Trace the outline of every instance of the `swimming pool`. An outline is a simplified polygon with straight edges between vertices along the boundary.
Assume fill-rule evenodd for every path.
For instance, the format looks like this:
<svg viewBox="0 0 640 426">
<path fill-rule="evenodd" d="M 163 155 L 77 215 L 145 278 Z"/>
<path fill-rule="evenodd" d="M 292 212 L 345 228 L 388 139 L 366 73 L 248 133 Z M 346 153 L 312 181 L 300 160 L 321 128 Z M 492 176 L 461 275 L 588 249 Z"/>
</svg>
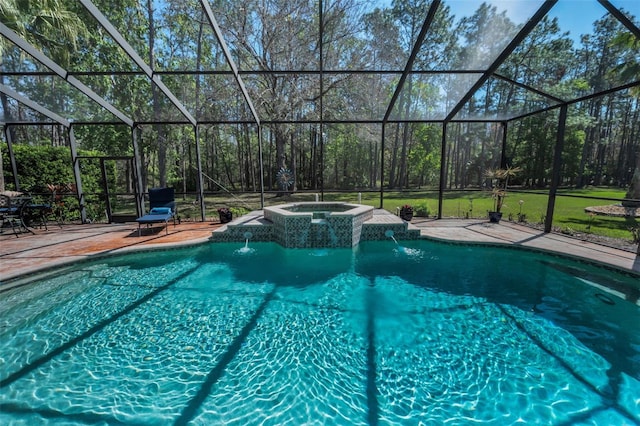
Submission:
<svg viewBox="0 0 640 426">
<path fill-rule="evenodd" d="M 445 244 L 422 240 L 407 242 L 404 248 L 391 242 L 365 242 L 352 249 L 287 250 L 274 243 L 238 244 L 207 244 L 196 247 L 131 254 L 85 262 L 62 274 L 0 293 L 2 309 L 0 328 L 0 424 L 311 424 L 465 424 L 476 422 L 499 425 L 522 422 L 548 424 L 640 424 L 640 306 L 618 296 L 623 288 L 637 289 L 637 278 L 582 263 L 522 250 Z M 604 291 L 602 281 L 613 283 L 617 291 Z"/>
</svg>

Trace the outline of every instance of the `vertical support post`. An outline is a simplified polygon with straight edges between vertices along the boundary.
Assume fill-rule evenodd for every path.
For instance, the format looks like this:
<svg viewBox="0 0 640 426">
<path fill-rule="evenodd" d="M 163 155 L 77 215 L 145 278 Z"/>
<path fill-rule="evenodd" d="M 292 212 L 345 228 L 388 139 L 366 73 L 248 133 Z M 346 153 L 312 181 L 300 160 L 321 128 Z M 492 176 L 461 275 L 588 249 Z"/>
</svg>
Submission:
<svg viewBox="0 0 640 426">
<path fill-rule="evenodd" d="M 264 191 L 264 168 L 262 138 L 262 129 L 260 124 L 257 125 L 258 141 L 259 157 L 260 179 L 260 209 L 264 209 L 264 200 L 265 196 Z"/>
<path fill-rule="evenodd" d="M 4 126 L 4 130 L 5 138 L 7 143 L 8 153 L 12 170 L 13 177 L 14 179 L 14 183 L 16 191 L 20 191 L 20 187 L 18 174 L 17 165 L 15 158 L 15 154 L 13 150 L 13 146 L 12 133 L 10 129 L 10 125 L 8 124 Z"/>
<path fill-rule="evenodd" d="M 380 201 L 379 208 L 383 210 L 384 190 L 384 162 L 385 140 L 385 134 L 386 124 L 387 123 L 383 122 L 381 132 L 381 141 L 380 164 Z"/>
<path fill-rule="evenodd" d="M 325 136 L 323 123 L 321 121 L 320 126 L 320 158 L 319 162 L 320 172 L 320 197 L 321 201 L 324 201 L 324 154 Z"/>
<path fill-rule="evenodd" d="M 324 144 L 325 144 L 323 100 L 324 90 L 324 78 L 323 74 L 324 68 L 324 45 L 323 41 L 324 35 L 324 19 L 323 0 L 319 0 L 318 3 L 319 11 L 318 9 L 319 17 L 318 23 L 319 39 L 319 84 L 320 94 L 319 101 L 320 133 L 320 189 L 321 201 L 324 201 Z"/>
<path fill-rule="evenodd" d="M 204 196 L 204 192 L 203 188 L 204 186 L 202 170 L 201 152 L 200 147 L 199 127 L 197 124 L 192 128 L 194 129 L 195 139 L 196 157 L 198 174 L 197 181 L 197 185 L 198 195 L 200 202 L 201 217 L 201 221 L 206 221 L 206 214 Z"/>
<path fill-rule="evenodd" d="M 110 204 L 110 194 L 108 184 L 106 168 L 105 163 L 105 158 L 100 158 L 101 173 L 104 186 L 106 203 L 106 209 L 107 217 L 110 224 L 112 221 L 112 212 Z"/>
<path fill-rule="evenodd" d="M 4 174 L 2 148 L 0 145 L 0 191 L 5 191 L 5 183 Z M 3 135 L 6 129 L 3 123 L 2 127 Z"/>
<path fill-rule="evenodd" d="M 143 216 L 145 212 L 144 197 L 144 189 L 142 179 L 142 173 L 141 166 L 142 162 L 139 147 L 138 141 L 140 130 L 137 126 L 131 128 L 132 136 L 132 145 L 134 157 L 134 164 L 135 194 L 137 215 L 138 217 Z"/>
<path fill-rule="evenodd" d="M 567 111 L 568 107 L 565 103 L 560 109 L 557 137 L 554 153 L 552 176 L 548 200 L 544 229 L 544 233 L 550 233 L 552 229 L 553 217 L 556 195 L 560 180 L 560 169 L 562 162 L 562 154 L 564 147 L 565 131 L 566 125 Z"/>
<path fill-rule="evenodd" d="M 501 123 L 502 127 L 502 141 L 501 154 L 500 167 L 504 169 L 508 167 L 506 154 L 507 148 L 507 122 L 503 122 Z"/>
<path fill-rule="evenodd" d="M 68 129 L 68 138 L 70 147 L 73 170 L 77 193 L 77 197 L 79 205 L 81 223 L 86 223 L 87 219 L 85 201 L 84 192 L 83 192 L 81 175 L 77 150 L 77 146 L 74 133 L 73 124 Z"/>
<path fill-rule="evenodd" d="M 447 138 L 447 129 L 448 123 L 444 121 L 442 130 L 441 151 L 440 173 L 440 177 L 438 199 L 438 213 L 437 218 L 442 219 L 443 201 L 443 193 L 445 189 L 446 175 L 446 152 L 447 148 L 446 144 Z"/>
</svg>

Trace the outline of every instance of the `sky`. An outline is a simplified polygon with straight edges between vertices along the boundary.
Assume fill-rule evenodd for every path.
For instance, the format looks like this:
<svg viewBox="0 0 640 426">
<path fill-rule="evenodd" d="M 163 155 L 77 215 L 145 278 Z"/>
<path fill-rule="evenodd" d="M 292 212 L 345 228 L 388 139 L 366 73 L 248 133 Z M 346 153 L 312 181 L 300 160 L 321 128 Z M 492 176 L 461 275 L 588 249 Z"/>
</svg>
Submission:
<svg viewBox="0 0 640 426">
<path fill-rule="evenodd" d="M 571 38 L 578 43 L 581 35 L 592 33 L 593 22 L 601 18 L 607 13 L 606 9 L 595 0 L 559 0 L 549 13 L 550 17 L 557 17 L 563 32 L 569 31 Z M 472 15 L 479 5 L 484 1 L 497 7 L 498 11 L 507 11 L 507 15 L 515 22 L 522 25 L 541 5 L 543 0 L 443 0 L 443 3 L 449 6 L 452 12 L 458 18 Z M 638 19 L 640 19 L 640 0 L 610 0 L 613 5 L 627 10 Z M 378 0 L 377 4 L 381 7 L 390 7 L 392 0 Z"/>
<path fill-rule="evenodd" d="M 609 12 L 595 0 L 560 0 L 550 11 L 549 16 L 553 17 L 557 17 L 562 31 L 569 31 L 571 38 L 578 42 L 581 35 L 586 34 L 591 34 L 593 31 L 593 23 L 607 14 Z"/>
</svg>

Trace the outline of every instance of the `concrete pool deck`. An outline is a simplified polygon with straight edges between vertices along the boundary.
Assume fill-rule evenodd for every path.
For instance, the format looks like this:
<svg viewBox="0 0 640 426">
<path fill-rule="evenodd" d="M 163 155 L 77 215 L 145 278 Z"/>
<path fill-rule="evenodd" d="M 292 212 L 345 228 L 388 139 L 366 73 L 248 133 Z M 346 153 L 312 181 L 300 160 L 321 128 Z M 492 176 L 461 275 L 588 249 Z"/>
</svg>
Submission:
<svg viewBox="0 0 640 426">
<path fill-rule="evenodd" d="M 167 236 L 163 227 L 154 228 L 137 236 L 137 223 L 113 224 L 58 225 L 50 224 L 47 229 L 33 229 L 33 234 L 23 233 L 17 238 L 9 228 L 0 235 L 0 285 L 13 278 L 107 253 L 117 253 L 131 250 L 170 247 L 178 245 L 195 244 L 208 241 L 213 231 L 222 225 L 209 221 L 205 222 L 184 222 L 175 226 L 170 223 Z M 440 219 L 414 218 L 410 226 L 419 228 L 421 237 L 447 241 L 516 245 L 583 258 L 624 270 L 632 270 L 640 265 L 635 253 L 601 245 L 554 233 L 546 234 L 541 231 L 511 222 L 503 221 L 499 224 L 491 224 L 485 219 Z M 385 215 L 381 214 L 378 220 L 384 220 Z"/>
</svg>

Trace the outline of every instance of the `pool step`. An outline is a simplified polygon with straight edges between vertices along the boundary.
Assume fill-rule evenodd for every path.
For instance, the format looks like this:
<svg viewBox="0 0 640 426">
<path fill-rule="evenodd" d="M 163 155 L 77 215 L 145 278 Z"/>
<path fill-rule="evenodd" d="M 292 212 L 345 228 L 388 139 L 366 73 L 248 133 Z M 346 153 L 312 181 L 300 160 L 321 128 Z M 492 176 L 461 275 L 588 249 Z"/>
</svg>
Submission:
<svg viewBox="0 0 640 426">
<path fill-rule="evenodd" d="M 258 241 L 263 242 L 274 241 L 286 246 L 286 241 L 279 241 L 284 238 L 274 234 L 274 223 L 265 218 L 262 209 L 250 213 L 225 224 L 214 231 L 211 240 L 218 242 L 242 242 L 246 240 L 247 232 L 251 233 L 250 240 L 254 242 Z M 375 209 L 372 216 L 363 223 L 359 241 L 377 241 L 388 240 L 388 231 L 392 231 L 395 240 L 411 240 L 420 238 L 420 229 L 408 222 L 405 222 L 397 216 L 383 209 Z"/>
<path fill-rule="evenodd" d="M 361 241 L 371 241 L 388 240 L 387 231 L 392 231 L 393 235 L 396 240 L 407 240 L 418 239 L 420 236 L 420 229 L 408 222 L 403 221 L 400 217 L 393 214 L 383 209 L 376 209 L 372 218 L 364 223 L 361 237 Z"/>
</svg>

